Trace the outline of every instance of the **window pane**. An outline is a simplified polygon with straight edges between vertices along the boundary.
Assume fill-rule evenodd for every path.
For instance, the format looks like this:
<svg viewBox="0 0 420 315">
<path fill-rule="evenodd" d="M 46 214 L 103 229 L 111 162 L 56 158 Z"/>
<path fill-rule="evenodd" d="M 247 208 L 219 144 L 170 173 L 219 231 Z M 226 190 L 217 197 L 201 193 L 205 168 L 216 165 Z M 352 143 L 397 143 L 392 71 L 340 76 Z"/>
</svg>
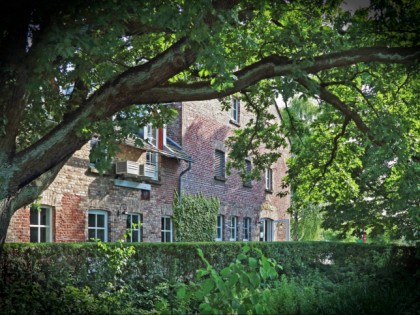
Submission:
<svg viewBox="0 0 420 315">
<path fill-rule="evenodd" d="M 30 224 L 33 225 L 38 225 L 38 219 L 39 213 L 37 209 L 35 209 L 31 208 L 30 211 Z"/>
<path fill-rule="evenodd" d="M 40 242 L 46 242 L 46 229 L 45 227 L 41 227 L 40 230 Z"/>
<path fill-rule="evenodd" d="M 97 238 L 101 240 L 101 241 L 105 241 L 105 234 L 103 229 L 98 229 L 97 232 Z"/>
<path fill-rule="evenodd" d="M 105 227 L 105 215 L 97 214 L 97 227 Z"/>
<path fill-rule="evenodd" d="M 47 225 L 47 210 L 45 208 L 41 208 L 40 217 L 40 225 Z"/>
<path fill-rule="evenodd" d="M 38 242 L 38 228 L 36 227 L 31 227 L 30 230 L 30 242 Z"/>
<path fill-rule="evenodd" d="M 127 228 L 131 228 L 131 223 L 132 219 L 131 221 L 131 215 L 127 215 L 126 226 Z"/>
<path fill-rule="evenodd" d="M 96 215 L 94 214 L 89 214 L 88 219 L 88 226 L 91 227 L 95 227 L 96 225 L 95 221 Z"/>
<path fill-rule="evenodd" d="M 138 226 L 139 220 L 139 215 L 134 215 L 130 216 L 132 217 L 132 223 L 136 224 L 136 226 Z"/>
<path fill-rule="evenodd" d="M 93 229 L 89 229 L 88 232 L 88 240 L 91 241 L 92 239 L 96 239 L 95 232 L 95 230 Z"/>
<path fill-rule="evenodd" d="M 139 236 L 139 232 L 137 230 L 133 230 L 132 233 L 132 241 L 134 242 L 138 242 L 140 241 Z"/>
</svg>

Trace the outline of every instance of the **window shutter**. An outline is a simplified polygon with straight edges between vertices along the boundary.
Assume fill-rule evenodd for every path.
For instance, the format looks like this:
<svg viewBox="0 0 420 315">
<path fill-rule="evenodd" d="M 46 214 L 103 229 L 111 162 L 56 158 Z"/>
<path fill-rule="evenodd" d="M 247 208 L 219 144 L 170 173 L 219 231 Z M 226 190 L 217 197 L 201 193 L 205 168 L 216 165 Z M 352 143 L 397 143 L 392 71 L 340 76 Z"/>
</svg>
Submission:
<svg viewBox="0 0 420 315">
<path fill-rule="evenodd" d="M 217 150 L 215 152 L 215 176 L 221 177 L 225 177 L 225 154 L 223 151 Z"/>
</svg>

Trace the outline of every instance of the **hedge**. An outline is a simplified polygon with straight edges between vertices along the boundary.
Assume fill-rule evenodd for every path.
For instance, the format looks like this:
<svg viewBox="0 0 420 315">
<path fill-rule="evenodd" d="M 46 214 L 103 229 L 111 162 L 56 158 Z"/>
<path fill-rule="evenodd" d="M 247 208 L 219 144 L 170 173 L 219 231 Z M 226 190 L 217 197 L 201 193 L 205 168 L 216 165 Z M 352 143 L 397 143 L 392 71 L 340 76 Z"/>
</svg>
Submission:
<svg viewBox="0 0 420 315">
<path fill-rule="evenodd" d="M 277 261 L 283 268 L 283 273 L 290 277 L 304 277 L 318 271 L 336 281 L 345 281 L 347 272 L 381 276 L 390 276 L 403 272 L 414 275 L 419 268 L 419 259 L 416 255 L 416 247 L 325 242 L 292 242 L 272 243 L 251 242 L 247 245 L 261 249 L 264 255 Z M 0 286 L 22 283 L 37 283 L 45 289 L 68 285 L 79 287 L 89 286 L 93 292 L 101 290 L 104 282 L 112 280 L 107 266 L 107 259 L 95 243 L 75 243 L 69 244 L 46 243 L 42 244 L 8 244 L 4 245 L 0 262 Z M 124 246 L 134 246 L 136 252 L 130 258 L 122 276 L 126 282 L 135 281 L 145 287 L 153 286 L 163 281 L 174 283 L 181 281 L 187 282 L 193 279 L 196 270 L 204 266 L 197 254 L 197 249 L 201 248 L 208 261 L 217 269 L 224 267 L 234 260 L 244 243 L 238 242 L 215 242 L 210 243 L 148 243 L 124 244 Z"/>
</svg>

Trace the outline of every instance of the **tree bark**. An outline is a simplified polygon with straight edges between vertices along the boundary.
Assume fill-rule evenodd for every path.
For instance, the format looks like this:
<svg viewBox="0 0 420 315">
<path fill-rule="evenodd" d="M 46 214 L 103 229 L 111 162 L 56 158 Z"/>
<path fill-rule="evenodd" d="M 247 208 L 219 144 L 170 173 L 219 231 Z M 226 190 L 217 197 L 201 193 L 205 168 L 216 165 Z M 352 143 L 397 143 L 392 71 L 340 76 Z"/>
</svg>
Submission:
<svg viewBox="0 0 420 315">
<path fill-rule="evenodd" d="M 33 202 L 37 197 L 41 195 L 43 191 L 49 187 L 56 177 L 58 173 L 71 155 L 68 155 L 66 159 L 49 170 L 27 185 L 20 189 L 11 193 L 7 196 L 1 199 L 0 200 L 0 248 L 5 243 L 7 232 L 13 214 L 19 209 Z M 6 180 L 5 187 L 8 184 Z"/>
</svg>

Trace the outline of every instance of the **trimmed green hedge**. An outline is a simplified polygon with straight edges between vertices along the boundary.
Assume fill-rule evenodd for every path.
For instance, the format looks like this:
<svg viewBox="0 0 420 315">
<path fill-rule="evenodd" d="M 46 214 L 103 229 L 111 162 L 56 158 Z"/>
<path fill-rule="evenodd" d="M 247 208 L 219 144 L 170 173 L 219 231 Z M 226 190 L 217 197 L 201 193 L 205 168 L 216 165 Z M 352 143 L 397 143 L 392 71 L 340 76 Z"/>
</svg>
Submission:
<svg viewBox="0 0 420 315">
<path fill-rule="evenodd" d="M 117 309 L 123 307 L 117 303 L 125 299 L 116 298 L 120 293 L 118 286 L 131 288 L 129 294 L 137 295 L 129 299 L 136 302 L 135 314 L 140 309 L 153 310 L 158 299 L 163 296 L 169 300 L 174 299 L 174 289 L 179 282 L 188 283 L 195 280 L 195 271 L 205 266 L 197 254 L 197 248 L 201 249 L 209 263 L 219 270 L 225 267 L 235 260 L 244 243 L 238 242 L 214 242 L 210 243 L 152 243 L 126 244 L 122 246 L 134 246 L 135 252 L 129 259 L 117 281 L 107 262 L 106 252 L 100 251 L 96 243 L 46 244 L 6 244 L 3 249 L 0 264 L 0 309 L 7 309 L 6 313 L 37 313 L 50 309 L 60 313 L 81 313 L 87 308 L 95 306 L 94 310 L 85 313 L 114 313 L 113 309 L 96 307 L 105 307 L 103 301 L 113 298 L 111 305 Z M 265 256 L 273 259 L 284 268 L 280 271 L 289 279 L 300 279 L 299 286 L 310 288 L 312 284 L 304 284 L 318 279 L 329 286 L 321 289 L 327 292 L 339 286 L 345 287 L 349 280 L 369 279 L 370 283 L 382 283 L 386 279 L 388 287 L 396 285 L 404 286 L 403 279 L 415 279 L 418 275 L 419 259 L 416 248 L 390 245 L 374 245 L 326 242 L 294 242 L 272 243 L 249 242 L 250 248 L 259 248 Z M 58 308 L 64 303 L 74 307 L 67 310 Z M 109 283 L 114 283 L 113 289 L 109 289 Z M 118 246 L 122 245 L 117 243 L 109 246 Z M 109 296 L 104 296 L 104 291 L 108 292 Z M 100 303 L 93 301 L 99 297 Z"/>
<path fill-rule="evenodd" d="M 402 270 L 414 274 L 419 264 L 415 247 L 373 245 L 325 242 L 294 242 L 272 243 L 250 242 L 249 246 L 261 249 L 265 256 L 272 258 L 278 262 L 283 268 L 283 272 L 289 276 L 304 276 L 316 270 L 335 278 L 348 271 L 366 274 L 388 274 Z M 107 279 L 106 275 L 101 272 L 105 270 L 106 260 L 103 254 L 98 251 L 98 247 L 95 243 L 47 244 L 5 244 L 0 263 L 0 270 L 2 282 L 7 283 L 18 281 L 35 281 L 47 286 L 52 285 L 59 279 L 64 283 L 76 285 L 89 285 L 98 277 Z M 134 245 L 136 252 L 129 260 L 129 264 L 126 268 L 131 279 L 137 278 L 147 285 L 156 283 L 163 279 L 172 282 L 183 280 L 188 280 L 194 276 L 195 271 L 203 265 L 198 256 L 197 249 L 201 248 L 208 261 L 216 268 L 221 268 L 234 261 L 244 243 L 238 242 L 219 242 L 215 243 L 151 243 L 125 244 L 125 246 Z"/>
</svg>

